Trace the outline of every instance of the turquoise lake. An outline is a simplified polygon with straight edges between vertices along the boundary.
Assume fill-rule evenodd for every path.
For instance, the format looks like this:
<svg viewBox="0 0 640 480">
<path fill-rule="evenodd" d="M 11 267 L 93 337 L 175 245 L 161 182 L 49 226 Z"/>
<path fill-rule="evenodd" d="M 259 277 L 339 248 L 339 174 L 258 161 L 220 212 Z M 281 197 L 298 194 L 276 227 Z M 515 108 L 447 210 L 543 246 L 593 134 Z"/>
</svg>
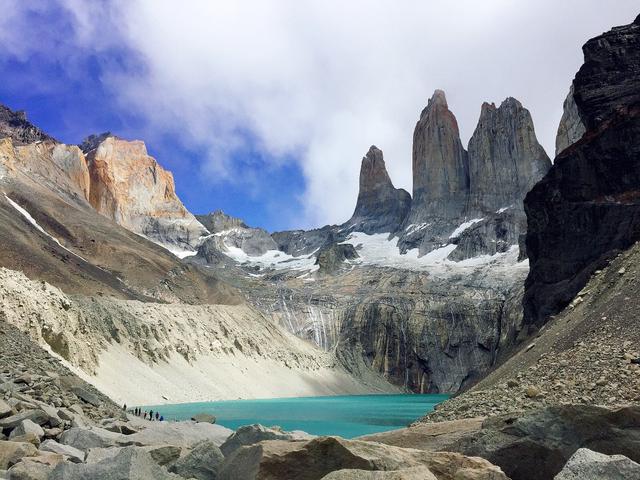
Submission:
<svg viewBox="0 0 640 480">
<path fill-rule="evenodd" d="M 286 430 L 302 430 L 313 435 L 335 435 L 348 438 L 405 427 L 433 409 L 435 405 L 447 399 L 449 395 L 423 394 L 413 394 L 399 395 L 367 395 L 312 397 L 273 399 L 222 401 L 165 405 L 146 407 L 163 415 L 166 420 L 186 420 L 197 413 L 209 413 L 217 416 L 217 423 L 234 430 L 241 426 L 257 423 L 267 426 L 277 425 Z"/>
</svg>

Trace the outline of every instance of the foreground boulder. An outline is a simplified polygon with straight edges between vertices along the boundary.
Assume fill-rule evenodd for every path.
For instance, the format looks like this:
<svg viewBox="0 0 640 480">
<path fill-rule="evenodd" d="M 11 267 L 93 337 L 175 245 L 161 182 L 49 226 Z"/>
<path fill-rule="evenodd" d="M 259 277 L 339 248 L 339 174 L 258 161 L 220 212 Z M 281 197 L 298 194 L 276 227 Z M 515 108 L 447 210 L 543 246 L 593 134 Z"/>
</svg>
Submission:
<svg viewBox="0 0 640 480">
<path fill-rule="evenodd" d="M 403 431 L 383 433 L 366 437 L 367 439 L 387 444 L 422 449 L 426 451 L 441 450 L 454 451 L 462 454 L 481 457 L 498 466 L 513 480 L 531 480 L 550 479 L 560 472 L 572 455 L 580 448 L 584 447 L 610 455 L 622 454 L 636 462 L 640 461 L 640 406 L 627 407 L 615 410 L 585 405 L 565 405 L 542 408 L 531 412 L 501 415 L 486 419 L 479 430 L 466 421 L 443 422 L 432 424 L 420 424 Z M 429 434 L 430 429 L 436 434 Z"/>
<path fill-rule="evenodd" d="M 48 480 L 77 480 L 98 479 L 121 480 L 163 480 L 180 479 L 177 475 L 171 474 L 157 464 L 148 453 L 136 448 L 124 448 L 117 455 L 97 463 L 85 464 L 61 463 L 52 472 Z"/>
<path fill-rule="evenodd" d="M 245 446 L 253 445 L 265 440 L 311 440 L 313 436 L 301 431 L 297 431 L 287 432 L 283 431 L 277 427 L 266 427 L 259 424 L 255 424 L 241 427 L 226 440 L 220 447 L 220 449 L 225 457 L 228 456 L 240 447 Z"/>
<path fill-rule="evenodd" d="M 622 455 L 615 455 L 609 456 L 584 448 L 580 448 L 572 457 L 562 470 L 555 478 L 555 480 L 609 480 L 640 479 L 640 464 L 637 463 Z"/>
<path fill-rule="evenodd" d="M 74 447 L 85 452 L 91 448 L 103 448 L 115 446 L 122 435 L 97 427 L 74 427 L 64 432 L 60 438 L 60 443 Z"/>
<path fill-rule="evenodd" d="M 437 478 L 427 467 L 417 467 L 394 471 L 372 471 L 349 469 L 341 470 L 333 472 L 322 478 L 322 480 L 437 480 Z"/>
<path fill-rule="evenodd" d="M 178 460 L 170 467 L 170 471 L 179 475 L 185 478 L 193 478 L 199 480 L 207 480 L 216 479 L 220 468 L 224 460 L 224 456 L 218 447 L 212 441 L 206 441 L 199 444 L 186 455 Z"/>
<path fill-rule="evenodd" d="M 252 446 L 242 447 L 225 460 L 217 479 L 224 480 L 275 480 L 280 479 L 319 480 L 330 473 L 338 470 L 395 471 L 415 467 L 423 467 L 431 471 L 438 480 L 447 480 L 471 478 L 491 480 L 507 479 L 499 468 L 480 458 L 466 457 L 460 454 L 445 452 L 425 452 L 413 449 L 408 449 L 361 441 L 346 440 L 338 437 L 320 437 L 309 441 L 285 441 L 277 440 L 265 441 Z"/>
<path fill-rule="evenodd" d="M 33 444 L 24 442 L 0 441 L 0 470 L 6 470 L 24 457 L 30 457 L 37 454 L 37 449 Z"/>
<path fill-rule="evenodd" d="M 185 422 L 148 422 L 148 424 L 144 429 L 134 434 L 119 436 L 118 444 L 122 446 L 134 445 L 139 446 L 168 445 L 173 445 L 186 448 L 192 448 L 201 442 L 209 440 L 213 442 L 216 446 L 221 446 L 234 431 L 220 425 L 205 423 Z"/>
</svg>

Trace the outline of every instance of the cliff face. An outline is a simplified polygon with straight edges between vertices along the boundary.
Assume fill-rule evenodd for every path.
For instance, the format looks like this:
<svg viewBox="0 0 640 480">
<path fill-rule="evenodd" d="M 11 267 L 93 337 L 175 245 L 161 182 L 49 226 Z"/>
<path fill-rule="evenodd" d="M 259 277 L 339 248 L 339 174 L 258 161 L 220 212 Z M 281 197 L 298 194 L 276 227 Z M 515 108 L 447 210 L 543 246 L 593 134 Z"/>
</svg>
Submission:
<svg viewBox="0 0 640 480">
<path fill-rule="evenodd" d="M 431 217 L 448 219 L 458 217 L 466 206 L 469 187 L 469 172 L 467 154 L 461 143 L 457 121 L 453 113 L 449 110 L 444 92 L 440 90 L 436 90 L 423 111 L 415 128 L 413 142 L 413 199 L 409 223 L 421 223 Z"/>
<path fill-rule="evenodd" d="M 87 154 L 91 182 L 90 197 L 91 204 L 99 213 L 112 219 L 126 228 L 172 248 L 187 250 L 193 250 L 207 231 L 184 206 L 176 195 L 173 177 L 171 173 L 165 170 L 149 155 L 143 142 L 137 141 L 126 141 L 110 136 L 100 142 L 98 146 Z"/>
<path fill-rule="evenodd" d="M 509 97 L 497 108 L 492 104 L 483 103 L 479 121 L 468 145 L 470 189 L 469 211 L 492 212 L 502 208 L 511 206 L 522 210 L 522 202 L 526 194 L 539 179 L 543 177 L 551 166 L 551 161 L 537 140 L 531 115 L 516 99 Z"/>
<path fill-rule="evenodd" d="M 616 28 L 587 42 L 583 48 L 585 62 L 573 81 L 575 105 L 587 132 L 579 141 L 561 152 L 550 171 L 526 197 L 525 206 L 528 220 L 527 247 L 531 268 L 526 284 L 524 303 L 526 323 L 539 325 L 566 306 L 585 284 L 592 272 L 601 267 L 614 255 L 640 239 L 640 17 L 632 24 Z"/>
<path fill-rule="evenodd" d="M 355 210 L 351 218 L 346 225 L 356 230 L 368 233 L 394 232 L 399 228 L 410 209 L 411 197 L 405 190 L 395 188 L 387 172 L 382 151 L 373 145 L 362 160 L 359 184 L 359 193 Z"/>
</svg>

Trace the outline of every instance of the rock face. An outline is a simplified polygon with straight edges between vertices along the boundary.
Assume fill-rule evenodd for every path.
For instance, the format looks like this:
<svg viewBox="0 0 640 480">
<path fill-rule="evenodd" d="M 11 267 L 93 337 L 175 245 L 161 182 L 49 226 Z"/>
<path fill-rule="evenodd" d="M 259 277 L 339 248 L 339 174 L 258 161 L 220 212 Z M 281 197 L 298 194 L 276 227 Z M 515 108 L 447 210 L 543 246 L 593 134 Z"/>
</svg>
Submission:
<svg viewBox="0 0 640 480">
<path fill-rule="evenodd" d="M 546 174 L 551 165 L 549 158 L 537 140 L 531 115 L 516 99 L 508 97 L 497 109 L 494 104 L 483 103 L 479 122 L 469 142 L 468 151 L 469 164 L 470 194 L 469 210 L 482 213 L 487 211 L 492 213 L 501 208 L 512 207 L 521 210 L 524 197 L 538 180 Z"/>
<path fill-rule="evenodd" d="M 346 260 L 353 260 L 358 258 L 357 252 L 353 245 L 349 244 L 332 244 L 321 249 L 318 253 L 316 262 L 320 267 L 319 271 L 322 273 L 334 273 L 341 268 L 341 267 Z"/>
<path fill-rule="evenodd" d="M 554 480 L 622 480 L 627 479 L 640 478 L 640 464 L 637 463 L 622 455 L 605 455 L 585 448 L 581 448 L 572 456 L 560 473 L 556 476 Z"/>
<path fill-rule="evenodd" d="M 409 211 L 411 203 L 411 196 L 404 190 L 395 188 L 387 172 L 382 151 L 375 146 L 371 146 L 368 152 L 362 161 L 359 184 L 359 192 L 355 210 L 351 218 L 346 225 L 357 231 L 368 233 L 394 232 L 399 228 Z"/>
<path fill-rule="evenodd" d="M 447 219 L 458 217 L 467 206 L 469 187 L 469 167 L 467 153 L 461 144 L 457 121 L 453 113 L 449 110 L 444 92 L 437 89 L 423 111 L 415 128 L 413 143 L 413 200 L 408 223 L 422 223 L 434 217 Z"/>
<path fill-rule="evenodd" d="M 42 141 L 51 141 L 55 142 L 55 139 L 44 132 L 39 128 L 30 123 L 27 119 L 25 111 L 13 111 L 9 108 L 0 104 L 0 138 L 8 137 L 14 140 L 18 144 L 27 144 Z"/>
<path fill-rule="evenodd" d="M 208 232 L 183 205 L 177 196 L 172 174 L 164 169 L 149 155 L 143 142 L 139 141 L 125 141 L 109 135 L 94 149 L 87 153 L 87 157 L 91 181 L 90 202 L 97 212 L 112 219 L 122 226 L 173 249 L 192 250 L 200 243 L 200 238 Z"/>
<path fill-rule="evenodd" d="M 640 238 L 640 18 L 632 24 L 616 28 L 587 42 L 583 47 L 585 62 L 573 81 L 574 97 L 579 115 L 587 130 L 581 140 L 560 153 L 548 174 L 534 188 L 525 199 L 528 227 L 526 243 L 531 269 L 527 279 L 524 303 L 526 323 L 540 325 L 551 315 L 564 308 L 585 284 L 592 272 L 601 267 L 617 252 L 627 248 Z"/>
<path fill-rule="evenodd" d="M 586 131 L 579 114 L 577 106 L 574 99 L 574 87 L 573 83 L 563 105 L 563 114 L 558 129 L 556 139 L 556 157 L 565 149 L 580 140 Z"/>
</svg>

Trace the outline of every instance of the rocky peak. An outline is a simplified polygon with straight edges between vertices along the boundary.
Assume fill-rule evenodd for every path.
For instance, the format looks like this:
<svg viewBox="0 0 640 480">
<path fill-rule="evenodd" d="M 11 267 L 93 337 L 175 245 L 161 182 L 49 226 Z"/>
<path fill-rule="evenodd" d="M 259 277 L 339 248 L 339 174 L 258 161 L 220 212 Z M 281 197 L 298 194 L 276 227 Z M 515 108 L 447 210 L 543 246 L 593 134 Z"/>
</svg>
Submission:
<svg viewBox="0 0 640 480">
<path fill-rule="evenodd" d="M 11 138 L 16 144 L 27 144 L 39 141 L 49 141 L 56 142 L 56 140 L 29 122 L 25 111 L 14 111 L 0 103 L 0 138 L 7 137 Z"/>
<path fill-rule="evenodd" d="M 356 207 L 351 219 L 346 223 L 350 227 L 368 233 L 394 232 L 401 225 L 409 210 L 411 202 L 410 194 L 402 189 L 395 188 L 388 174 L 383 157 L 383 151 L 372 145 L 362 161 L 360 173 L 359 192 Z"/>
<path fill-rule="evenodd" d="M 191 250 L 199 244 L 200 238 L 208 232 L 185 207 L 176 195 L 173 175 L 161 167 L 154 158 L 148 155 L 144 141 L 126 141 L 109 135 L 87 154 L 87 158 L 91 180 L 90 203 L 100 213 L 112 219 L 126 228 L 149 238 L 165 246 Z"/>
<path fill-rule="evenodd" d="M 249 228 L 243 220 L 226 214 L 221 210 L 216 210 L 206 215 L 196 215 L 197 220 L 201 223 L 213 234 L 232 229 L 233 228 Z"/>
<path fill-rule="evenodd" d="M 78 146 L 85 154 L 95 149 L 105 140 L 110 137 L 118 138 L 110 132 L 104 132 L 100 134 L 92 134 L 85 138 L 82 143 Z"/>
<path fill-rule="evenodd" d="M 537 140 L 530 112 L 514 97 L 507 97 L 497 109 L 494 104 L 483 103 L 478 124 L 470 140 L 468 148 L 470 188 L 470 214 L 477 212 L 494 212 L 498 209 L 513 206 L 521 209 L 522 201 L 527 193 L 539 179 L 543 177 L 551 166 L 550 159 Z"/>
<path fill-rule="evenodd" d="M 429 216 L 448 218 L 459 216 L 465 207 L 469 186 L 469 174 L 467 154 L 461 143 L 457 121 L 454 115 L 449 109 L 444 91 L 436 90 L 423 111 L 414 131 L 413 148 L 413 200 L 410 218 L 412 223 L 422 222 Z"/>
</svg>

